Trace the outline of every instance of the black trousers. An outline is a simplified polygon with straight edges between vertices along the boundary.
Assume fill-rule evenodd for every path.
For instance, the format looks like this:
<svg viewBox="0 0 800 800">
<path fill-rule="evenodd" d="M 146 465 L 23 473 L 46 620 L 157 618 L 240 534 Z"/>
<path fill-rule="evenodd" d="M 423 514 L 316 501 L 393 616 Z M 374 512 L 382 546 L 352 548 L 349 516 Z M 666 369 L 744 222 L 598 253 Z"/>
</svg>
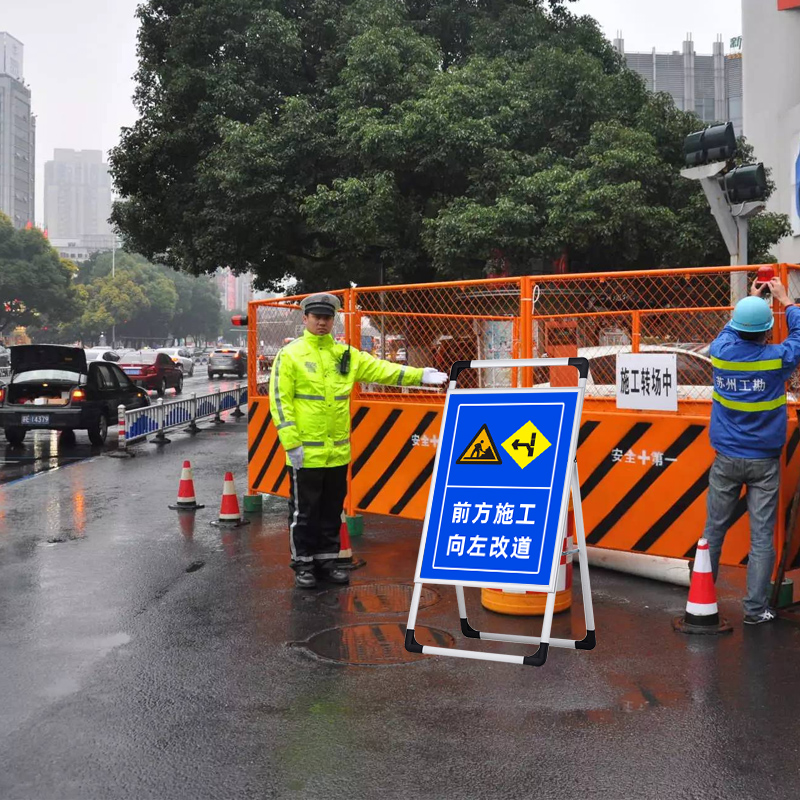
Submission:
<svg viewBox="0 0 800 800">
<path fill-rule="evenodd" d="M 333 467 L 289 469 L 290 479 L 289 518 L 289 539 L 292 568 L 296 570 L 314 566 L 323 569 L 331 569 L 340 552 L 340 536 L 341 514 L 347 490 L 347 465 Z"/>
</svg>

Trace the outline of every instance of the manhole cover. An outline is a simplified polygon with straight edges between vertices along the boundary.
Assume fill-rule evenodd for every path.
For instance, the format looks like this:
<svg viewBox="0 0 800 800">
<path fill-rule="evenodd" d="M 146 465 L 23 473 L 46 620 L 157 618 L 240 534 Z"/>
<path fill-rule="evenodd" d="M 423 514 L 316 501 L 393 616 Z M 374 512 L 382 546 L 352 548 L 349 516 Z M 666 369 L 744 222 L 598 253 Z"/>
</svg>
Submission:
<svg viewBox="0 0 800 800">
<path fill-rule="evenodd" d="M 378 623 L 347 626 L 324 631 L 311 637 L 305 646 L 320 657 L 342 663 L 361 665 L 378 665 L 404 663 L 418 660 L 420 655 L 405 651 L 405 625 L 398 623 Z M 453 647 L 455 643 L 453 636 L 439 629 L 417 626 L 415 633 L 417 641 L 423 645 L 446 647 Z"/>
<path fill-rule="evenodd" d="M 344 612 L 353 613 L 377 613 L 408 612 L 414 587 L 406 584 L 364 584 L 351 586 L 346 589 L 332 592 L 325 595 L 322 601 L 326 606 L 336 606 Z M 423 587 L 421 593 L 420 608 L 430 607 L 441 599 L 439 594 L 434 590 Z"/>
</svg>

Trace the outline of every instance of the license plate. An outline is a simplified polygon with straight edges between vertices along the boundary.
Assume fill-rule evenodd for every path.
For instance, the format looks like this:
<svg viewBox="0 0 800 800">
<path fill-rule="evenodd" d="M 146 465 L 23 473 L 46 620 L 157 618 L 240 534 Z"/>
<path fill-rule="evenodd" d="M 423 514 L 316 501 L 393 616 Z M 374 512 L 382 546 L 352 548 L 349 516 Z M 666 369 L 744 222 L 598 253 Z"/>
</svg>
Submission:
<svg viewBox="0 0 800 800">
<path fill-rule="evenodd" d="M 141 370 L 135 369 L 131 369 L 127 368 L 123 370 L 126 374 L 131 375 L 138 375 L 140 371 Z"/>
<path fill-rule="evenodd" d="M 23 426 L 50 425 L 50 415 L 46 414 L 23 414 L 21 417 L 21 423 Z"/>
</svg>

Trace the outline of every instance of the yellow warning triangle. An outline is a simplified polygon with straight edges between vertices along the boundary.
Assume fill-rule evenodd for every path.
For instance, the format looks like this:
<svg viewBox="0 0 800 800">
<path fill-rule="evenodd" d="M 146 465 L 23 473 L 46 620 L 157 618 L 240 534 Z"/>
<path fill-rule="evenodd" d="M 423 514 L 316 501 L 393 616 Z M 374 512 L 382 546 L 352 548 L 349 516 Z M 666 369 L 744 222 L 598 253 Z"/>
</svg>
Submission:
<svg viewBox="0 0 800 800">
<path fill-rule="evenodd" d="M 486 465 L 502 463 L 498 450 L 493 441 L 486 424 L 484 424 L 470 442 L 456 463 L 459 464 L 482 464 Z"/>
</svg>

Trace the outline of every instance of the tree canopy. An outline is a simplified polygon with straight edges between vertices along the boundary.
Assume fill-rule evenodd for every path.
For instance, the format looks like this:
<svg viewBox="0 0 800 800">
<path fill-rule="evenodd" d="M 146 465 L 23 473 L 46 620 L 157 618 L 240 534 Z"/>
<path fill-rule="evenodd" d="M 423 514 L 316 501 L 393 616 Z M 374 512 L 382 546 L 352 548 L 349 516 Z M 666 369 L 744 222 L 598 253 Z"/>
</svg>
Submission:
<svg viewBox="0 0 800 800">
<path fill-rule="evenodd" d="M 191 336 L 196 341 L 215 338 L 220 332 L 222 322 L 220 298 L 212 280 L 207 277 L 195 277 L 149 262 L 141 256 L 122 252 L 116 253 L 114 273 L 112 277 L 112 254 L 106 252 L 96 254 L 79 266 L 75 280 L 75 288 L 81 303 L 81 314 L 70 323 L 61 327 L 58 338 L 63 341 L 97 342 L 103 332 L 108 336 L 115 325 L 117 339 L 134 342 Z M 37 338 L 46 338 L 41 331 Z"/>
<path fill-rule="evenodd" d="M 73 285 L 74 264 L 60 258 L 39 229 L 34 228 L 25 230 L 15 229 L 10 219 L 0 212 L 0 333 L 14 326 L 32 324 L 43 327 L 69 320 L 79 313 L 80 302 Z"/>
<path fill-rule="evenodd" d="M 679 177 L 684 136 L 702 125 L 695 115 L 677 110 L 667 95 L 651 95 L 605 39 L 593 18 L 572 15 L 565 0 L 264 0 L 150 0 L 141 4 L 136 103 L 141 116 L 111 155 L 112 172 L 123 199 L 112 214 L 132 249 L 156 261 L 200 275 L 224 264 L 238 271 L 254 270 L 262 287 L 276 288 L 289 275 L 309 289 L 373 283 L 480 277 L 502 269 L 516 275 L 546 269 L 553 260 L 566 257 L 572 271 L 725 264 L 729 258 L 699 186 Z M 750 260 L 767 260 L 770 247 L 786 232 L 786 219 L 764 214 L 752 224 Z"/>
</svg>

